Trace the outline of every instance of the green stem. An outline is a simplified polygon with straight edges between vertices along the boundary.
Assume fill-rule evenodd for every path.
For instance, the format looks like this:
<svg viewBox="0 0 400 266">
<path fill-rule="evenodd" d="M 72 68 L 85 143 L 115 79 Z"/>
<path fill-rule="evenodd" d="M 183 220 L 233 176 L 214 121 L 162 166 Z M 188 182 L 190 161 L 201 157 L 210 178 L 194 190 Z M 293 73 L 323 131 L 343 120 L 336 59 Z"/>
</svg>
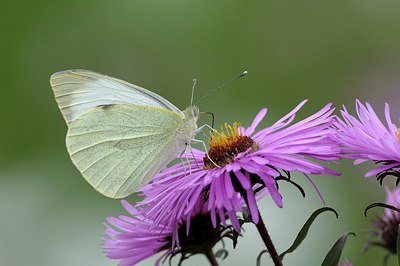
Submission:
<svg viewBox="0 0 400 266">
<path fill-rule="evenodd" d="M 209 249 L 206 253 L 205 251 L 205 255 L 209 261 L 212 266 L 217 266 L 219 265 L 213 252 L 212 249 Z"/>
<path fill-rule="evenodd" d="M 268 232 L 265 225 L 260 213 L 258 213 L 259 217 L 259 222 L 256 224 L 255 224 L 258 231 L 263 241 L 266 246 L 269 253 L 273 261 L 275 266 L 281 266 L 283 265 L 281 260 L 276 250 L 274 245 Z"/>
<path fill-rule="evenodd" d="M 275 266 L 281 266 L 283 265 L 281 260 L 272 241 L 270 236 L 259 211 L 259 209 L 258 211 L 259 221 L 255 225 L 267 249 L 273 261 Z M 244 199 L 247 206 L 249 207 L 249 203 L 248 201 L 246 192 L 243 192 L 242 195 Z M 257 208 L 258 209 L 258 205 Z"/>
</svg>

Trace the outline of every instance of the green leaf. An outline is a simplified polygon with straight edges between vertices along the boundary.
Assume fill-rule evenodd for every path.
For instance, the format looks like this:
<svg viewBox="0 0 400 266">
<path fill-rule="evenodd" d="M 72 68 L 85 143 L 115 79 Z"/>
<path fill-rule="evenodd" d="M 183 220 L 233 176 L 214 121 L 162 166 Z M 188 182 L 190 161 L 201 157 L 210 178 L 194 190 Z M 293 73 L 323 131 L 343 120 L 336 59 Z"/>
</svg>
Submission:
<svg viewBox="0 0 400 266">
<path fill-rule="evenodd" d="M 263 254 L 268 253 L 268 250 L 265 250 L 261 251 L 257 257 L 256 264 L 256 266 L 261 266 L 261 258 Z"/>
<path fill-rule="evenodd" d="M 332 208 L 328 207 L 324 207 L 315 211 L 308 219 L 299 232 L 296 238 L 291 246 L 285 251 L 279 255 L 280 259 L 282 260 L 285 255 L 294 251 L 294 250 L 298 248 L 298 247 L 306 237 L 308 233 L 309 229 L 311 225 L 318 215 L 319 215 L 324 212 L 328 211 L 333 212 L 336 216 L 337 219 L 338 217 L 338 213 Z"/>
<path fill-rule="evenodd" d="M 235 230 L 234 230 L 232 234 L 232 238 L 233 248 L 235 249 L 237 245 L 238 241 L 238 237 L 242 235 L 239 233 Z"/>
<path fill-rule="evenodd" d="M 398 226 L 397 242 L 396 244 L 397 252 L 398 265 L 400 266 L 400 247 L 399 249 L 400 245 L 400 223 Z"/>
<path fill-rule="evenodd" d="M 221 258 L 223 260 L 227 257 L 229 253 L 228 252 L 226 249 L 219 249 L 214 255 L 216 256 L 214 257 Z"/>
<path fill-rule="evenodd" d="M 355 236 L 355 233 L 351 232 L 347 232 L 347 233 L 342 234 L 340 238 L 338 239 L 330 250 L 327 254 L 324 260 L 321 265 L 322 266 L 337 266 L 339 262 L 341 255 L 343 249 L 346 242 L 348 236 L 351 235 Z"/>
<path fill-rule="evenodd" d="M 400 209 L 388 204 L 384 203 L 376 202 L 378 203 L 373 203 L 367 206 L 364 212 L 365 217 L 367 217 L 367 213 L 370 209 L 378 207 L 380 207 L 392 210 L 399 212 L 400 212 Z"/>
</svg>

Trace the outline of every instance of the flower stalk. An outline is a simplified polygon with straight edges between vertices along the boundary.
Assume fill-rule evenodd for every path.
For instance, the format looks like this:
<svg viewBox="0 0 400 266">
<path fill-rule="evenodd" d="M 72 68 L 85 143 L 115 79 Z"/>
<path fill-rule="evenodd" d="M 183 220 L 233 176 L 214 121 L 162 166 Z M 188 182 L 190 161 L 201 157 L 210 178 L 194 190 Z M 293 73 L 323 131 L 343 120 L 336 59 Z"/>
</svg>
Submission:
<svg viewBox="0 0 400 266">
<path fill-rule="evenodd" d="M 205 256 L 206 256 L 210 263 L 210 265 L 214 266 L 218 266 L 219 265 L 213 252 L 212 249 L 209 249 L 206 253 L 205 251 Z"/>
<path fill-rule="evenodd" d="M 278 254 L 266 227 L 259 210 L 258 211 L 258 222 L 256 223 L 253 222 L 255 225 L 267 249 L 273 261 L 275 266 L 281 266 L 283 265 L 281 259 Z M 247 196 L 244 192 L 243 197 L 245 201 L 247 206 L 249 206 L 249 204 Z M 258 205 L 257 208 L 258 210 Z"/>
<path fill-rule="evenodd" d="M 263 241 L 266 246 L 269 253 L 273 261 L 275 266 L 281 266 L 283 265 L 281 260 L 278 254 L 270 236 L 266 227 L 264 223 L 260 213 L 259 214 L 259 222 L 256 224 L 255 224 L 258 231 Z"/>
</svg>

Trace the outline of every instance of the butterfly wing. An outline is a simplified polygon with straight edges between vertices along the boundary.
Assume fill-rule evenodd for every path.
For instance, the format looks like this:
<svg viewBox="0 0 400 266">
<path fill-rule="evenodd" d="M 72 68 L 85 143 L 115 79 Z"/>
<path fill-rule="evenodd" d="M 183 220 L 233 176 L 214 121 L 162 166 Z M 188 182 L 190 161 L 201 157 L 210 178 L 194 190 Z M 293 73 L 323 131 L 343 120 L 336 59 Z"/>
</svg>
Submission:
<svg viewBox="0 0 400 266">
<path fill-rule="evenodd" d="M 176 141 L 179 131 L 183 124 L 183 119 L 174 112 L 159 108 L 130 104 L 118 104 L 97 107 L 81 115 L 70 123 L 66 140 L 67 148 L 73 162 L 88 182 L 103 195 L 113 198 L 121 198 L 136 192 L 139 187 L 146 183 L 170 161 L 176 158 L 185 148 L 184 143 L 180 144 Z"/>
<path fill-rule="evenodd" d="M 65 120 L 68 124 L 82 114 L 100 105 L 119 104 L 123 104 L 130 103 L 166 109 L 176 113 L 183 118 L 184 116 L 180 110 L 167 100 L 156 94 L 143 88 L 118 79 L 94 72 L 86 70 L 68 70 L 55 73 L 50 77 L 50 82 L 54 92 L 56 100 Z"/>
</svg>

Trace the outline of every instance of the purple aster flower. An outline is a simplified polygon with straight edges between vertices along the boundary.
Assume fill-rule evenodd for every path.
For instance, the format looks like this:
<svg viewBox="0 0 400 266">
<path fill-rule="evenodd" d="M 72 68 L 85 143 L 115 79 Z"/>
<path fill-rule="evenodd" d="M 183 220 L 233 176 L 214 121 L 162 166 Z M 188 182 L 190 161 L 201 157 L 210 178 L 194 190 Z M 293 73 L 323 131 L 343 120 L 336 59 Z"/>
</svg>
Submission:
<svg viewBox="0 0 400 266">
<path fill-rule="evenodd" d="M 348 113 L 347 109 L 343 106 L 342 114 L 343 120 L 338 119 L 336 126 L 338 130 L 337 139 L 343 147 L 344 156 L 355 159 L 354 164 L 359 164 L 368 161 L 374 161 L 378 166 L 366 173 L 366 177 L 377 175 L 378 180 L 382 181 L 388 175 L 393 175 L 397 177 L 397 183 L 400 182 L 400 139 L 399 130 L 392 122 L 390 115 L 390 108 L 388 104 L 385 104 L 385 112 L 386 126 L 382 123 L 369 103 L 363 104 L 358 100 L 356 100 L 356 110 L 358 119 Z"/>
<path fill-rule="evenodd" d="M 366 249 L 370 246 L 377 246 L 385 248 L 391 254 L 397 254 L 397 244 L 396 244 L 398 233 L 398 229 L 400 222 L 400 214 L 398 210 L 386 208 L 382 217 L 377 217 L 373 220 L 374 226 L 370 233 L 376 240 L 368 242 Z M 400 188 L 391 191 L 387 188 L 385 188 L 387 196 L 386 197 L 386 204 L 398 209 L 400 208 Z"/>
<path fill-rule="evenodd" d="M 331 104 L 327 105 L 316 113 L 296 123 L 292 124 L 297 111 L 306 103 L 305 99 L 289 113 L 270 126 L 256 132 L 256 128 L 267 112 L 267 108 L 261 110 L 248 128 L 244 128 L 235 123 L 233 126 L 225 125 L 220 132 L 211 132 L 210 147 L 208 154 L 201 151 L 194 149 L 186 153 L 188 162 L 178 163 L 166 169 L 156 176 L 151 183 L 142 190 L 147 196 L 139 205 L 150 207 L 147 214 L 156 224 L 164 223 L 168 226 L 173 226 L 177 218 L 185 216 L 188 221 L 193 214 L 194 207 L 200 198 L 204 198 L 205 204 L 215 227 L 220 220 L 223 224 L 227 215 L 236 231 L 240 232 L 240 223 L 237 217 L 236 213 L 242 209 L 243 205 L 247 205 L 252 221 L 257 225 L 260 219 L 256 202 L 256 198 L 269 194 L 279 208 L 283 205 L 282 198 L 277 186 L 277 180 L 284 179 L 290 182 L 290 172 L 294 171 L 302 173 L 311 181 L 309 174 L 319 175 L 324 174 L 339 175 L 339 173 L 321 165 L 318 161 L 339 160 L 340 149 L 332 137 L 336 130 L 331 127 L 333 120 Z"/>
<path fill-rule="evenodd" d="M 390 191 L 387 187 L 385 188 L 386 194 L 386 204 L 393 206 L 397 208 L 400 208 L 400 189 L 396 189 L 392 191 Z M 397 211 L 389 209 L 385 209 L 385 212 L 383 218 L 386 221 L 392 220 L 396 220 L 400 222 L 400 213 Z"/>
<path fill-rule="evenodd" d="M 140 210 L 135 208 L 126 201 L 122 199 L 121 203 L 125 209 L 129 212 L 131 216 L 122 215 L 118 217 L 108 217 L 105 230 L 105 233 L 103 246 L 105 253 L 108 258 L 121 260 L 120 265 L 125 266 L 135 265 L 135 264 L 160 252 L 164 252 L 158 262 L 172 253 L 172 247 L 168 241 L 172 231 L 170 227 L 160 224 L 154 229 L 152 222 L 146 220 Z"/>
<path fill-rule="evenodd" d="M 131 266 L 158 253 L 162 254 L 155 264 L 158 265 L 164 260 L 168 258 L 171 260 L 175 255 L 180 254 L 181 256 L 180 262 L 196 254 L 204 254 L 209 260 L 212 265 L 217 265 L 216 259 L 212 249 L 214 245 L 224 238 L 229 238 L 233 240 L 235 245 L 239 234 L 234 231 L 230 225 L 226 225 L 218 224 L 216 227 L 211 224 L 210 216 L 203 203 L 203 201 L 199 201 L 194 207 L 194 211 L 190 223 L 182 219 L 178 219 L 176 223 L 177 231 L 172 227 L 162 223 L 154 225 L 154 221 L 147 219 L 146 209 L 138 208 L 133 206 L 123 199 L 121 203 L 126 210 L 130 215 L 122 215 L 118 217 L 108 217 L 105 226 L 106 226 L 103 246 L 107 258 L 120 260 L 120 266 Z M 218 252 L 227 254 L 226 250 L 222 249 Z M 175 245 L 176 239 L 180 239 L 179 245 Z"/>
</svg>

